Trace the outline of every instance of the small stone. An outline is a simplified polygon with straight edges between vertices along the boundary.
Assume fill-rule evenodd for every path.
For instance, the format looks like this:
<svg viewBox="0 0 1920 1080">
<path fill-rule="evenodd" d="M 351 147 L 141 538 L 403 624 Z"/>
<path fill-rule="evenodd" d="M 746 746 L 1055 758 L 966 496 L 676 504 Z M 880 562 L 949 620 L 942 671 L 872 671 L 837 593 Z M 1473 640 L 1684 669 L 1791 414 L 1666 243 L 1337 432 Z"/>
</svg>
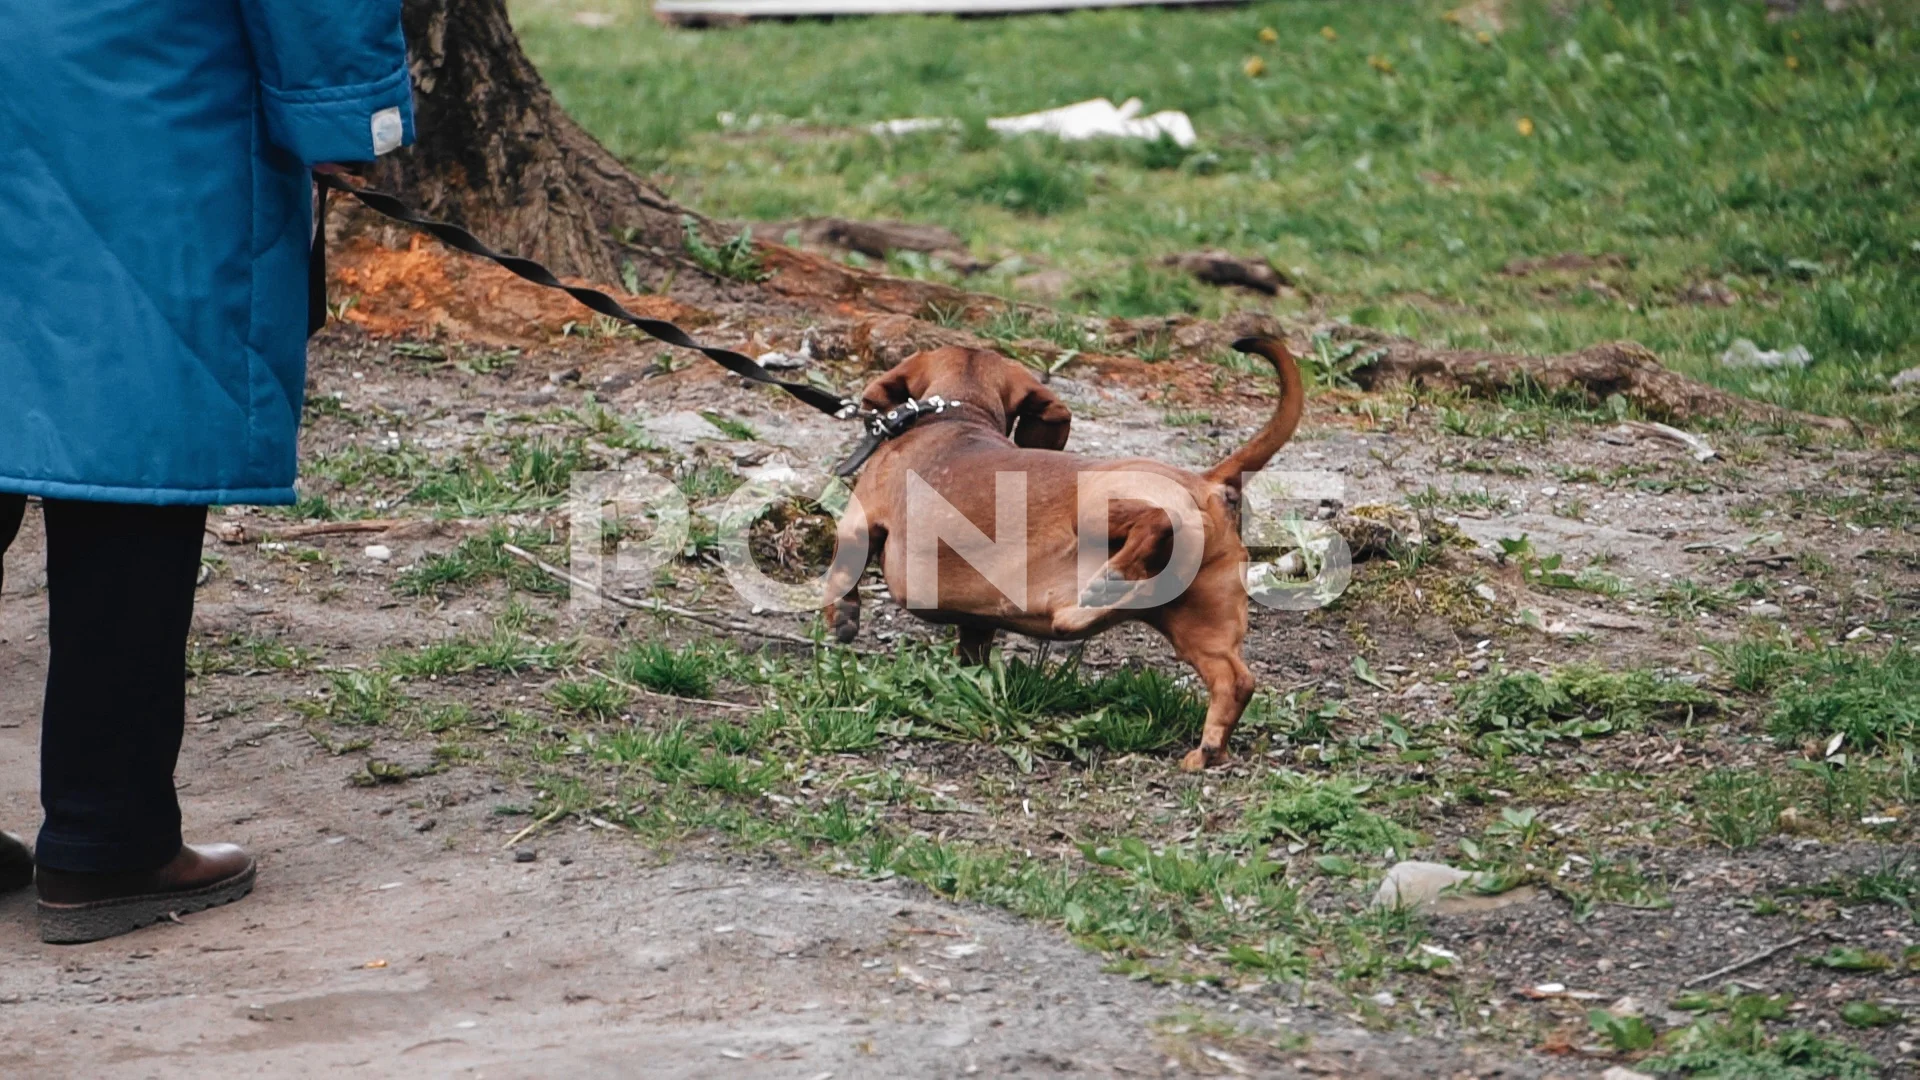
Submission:
<svg viewBox="0 0 1920 1080">
<path fill-rule="evenodd" d="M 1596 962 L 1595 968 L 1598 973 L 1605 974 L 1612 972 L 1616 966 L 1616 962 L 1609 958 L 1603 958 Z"/>
<path fill-rule="evenodd" d="M 1845 635 L 1846 640 L 1851 641 L 1869 640 L 1876 636 L 1874 632 L 1869 627 L 1862 625 L 1854 628 Z"/>
<path fill-rule="evenodd" d="M 1371 906 L 1378 908 L 1422 908 L 1430 905 L 1447 889 L 1473 878 L 1471 873 L 1443 864 L 1420 861 L 1403 861 L 1390 868 L 1379 886 Z"/>
<path fill-rule="evenodd" d="M 1491 585 L 1485 583 L 1481 583 L 1474 586 L 1474 590 L 1475 595 L 1489 603 L 1497 602 L 1499 596 Z"/>
<path fill-rule="evenodd" d="M 1371 999 L 1375 1004 L 1385 1008 L 1390 1008 L 1394 1006 L 1396 1002 L 1396 997 L 1390 992 L 1382 991 L 1372 995 Z"/>
<path fill-rule="evenodd" d="M 367 546 L 364 550 L 365 557 L 375 561 L 382 562 L 390 561 L 392 557 L 391 549 L 385 545 L 376 544 Z"/>
<path fill-rule="evenodd" d="M 1616 1017 L 1631 1017 L 1644 1015 L 1645 1009 L 1640 1000 L 1630 995 L 1626 995 L 1618 999 L 1609 1006 L 1607 1011 Z"/>
<path fill-rule="evenodd" d="M 1011 284 L 1020 293 L 1038 299 L 1058 299 L 1065 295 L 1073 283 L 1072 275 L 1065 270 L 1041 270 L 1015 278 Z"/>
<path fill-rule="evenodd" d="M 1765 601 L 1757 601 L 1749 607 L 1747 614 L 1757 617 L 1778 617 L 1784 613 L 1780 605 Z"/>
<path fill-rule="evenodd" d="M 1600 1080 L 1656 1080 L 1654 1076 L 1621 1066 L 1613 1066 L 1604 1071 L 1601 1075 Z"/>
<path fill-rule="evenodd" d="M 437 819 L 429 817 L 417 823 L 414 827 L 416 832 L 423 833 L 431 831 L 437 826 Z"/>
<path fill-rule="evenodd" d="M 604 395 L 612 395 L 633 386 L 638 380 L 638 376 L 630 371 L 620 371 L 609 375 L 601 379 L 596 386 L 597 393 Z"/>
<path fill-rule="evenodd" d="M 527 863 L 535 861 L 538 857 L 537 850 L 530 848 L 523 847 L 515 850 L 514 855 L 514 861 L 517 863 Z"/>
<path fill-rule="evenodd" d="M 1905 390 L 1920 391 L 1920 365 L 1904 370 L 1893 376 L 1890 381 L 1890 385 L 1897 390 Z"/>
<path fill-rule="evenodd" d="M 803 352 L 791 354 L 773 350 L 758 357 L 758 363 L 771 370 L 792 370 L 806 367 L 811 358 Z"/>
</svg>

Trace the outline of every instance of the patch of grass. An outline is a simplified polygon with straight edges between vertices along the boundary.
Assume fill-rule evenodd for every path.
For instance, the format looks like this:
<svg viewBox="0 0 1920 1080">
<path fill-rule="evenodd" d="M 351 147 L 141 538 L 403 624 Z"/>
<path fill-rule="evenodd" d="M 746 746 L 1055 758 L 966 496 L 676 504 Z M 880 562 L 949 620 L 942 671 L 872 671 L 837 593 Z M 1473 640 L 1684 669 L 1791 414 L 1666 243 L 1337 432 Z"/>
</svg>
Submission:
<svg viewBox="0 0 1920 1080">
<path fill-rule="evenodd" d="M 799 727 L 807 744 L 817 749 L 849 749 L 867 745 L 882 731 L 995 744 L 1029 767 L 1034 754 L 1082 757 L 1096 752 L 1117 753 L 1157 752 L 1194 742 L 1204 721 L 1204 705 L 1194 693 L 1155 669 L 1127 666 L 1090 680 L 1069 664 L 1038 665 L 999 659 L 977 668 L 962 667 L 947 650 L 909 648 L 887 657 L 864 657 L 842 650 L 824 650 L 802 665 L 777 673 L 771 681 L 781 712 Z"/>
<path fill-rule="evenodd" d="M 1677 1034 L 1660 1055 L 1642 1061 L 1640 1066 L 1662 1073 L 1711 1078 L 1750 1078 L 1754 1080 L 1872 1080 L 1882 1074 L 1877 1060 L 1861 1051 L 1798 1029 L 1772 1034 L 1756 1019 L 1735 1019 L 1724 1022 L 1700 1021 Z"/>
<path fill-rule="evenodd" d="M 1904 645 L 1895 645 L 1876 655 L 1866 650 L 1834 648 L 1800 656 L 1794 664 L 1794 672 L 1775 692 L 1773 711 L 1768 720 L 1769 731 L 1783 742 L 1845 734 L 1850 745 L 1865 749 L 1898 748 L 1920 740 L 1920 652 Z"/>
<path fill-rule="evenodd" d="M 1640 668 L 1621 672 L 1583 665 L 1568 665 L 1544 677 L 1531 672 L 1500 674 L 1474 681 L 1455 693 L 1462 718 L 1486 743 L 1512 750 L 1538 751 L 1549 739 L 1577 739 L 1637 728 L 1653 721 L 1690 721 L 1696 713 L 1714 707 L 1714 695 L 1688 683 L 1667 679 Z"/>
<path fill-rule="evenodd" d="M 650 690 L 681 697 L 696 698 L 711 698 L 715 678 L 723 663 L 718 650 L 698 644 L 687 644 L 674 649 L 661 642 L 639 642 L 620 653 L 613 661 L 614 672 L 622 679 Z"/>
<path fill-rule="evenodd" d="M 581 649 L 577 642 L 542 642 L 531 639 L 502 626 L 485 638 L 458 636 L 442 640 L 413 651 L 391 651 L 383 660 L 383 667 L 396 674 L 415 677 L 449 676 L 483 669 L 512 675 L 533 670 L 548 671 L 566 667 L 578 658 Z"/>
<path fill-rule="evenodd" d="M 1425 489 L 1408 496 L 1405 503 L 1413 510 L 1437 509 L 1460 511 L 1483 511 L 1497 513 L 1506 513 L 1513 509 L 1512 501 L 1506 496 L 1494 493 L 1484 488 L 1476 490 L 1455 489 L 1444 492 L 1429 484 Z"/>
<path fill-rule="evenodd" d="M 1778 832 L 1780 815 L 1785 805 L 1778 784 L 1770 775 L 1752 770 L 1720 769 L 1707 774 L 1694 789 L 1697 821 L 1712 838 L 1731 850 L 1742 850 L 1753 847 Z"/>
<path fill-rule="evenodd" d="M 194 676 L 254 671 L 291 671 L 311 667 L 318 657 L 312 649 L 275 638 L 259 637 L 235 633 L 227 636 L 212 645 L 198 640 L 190 643 L 187 658 L 187 672 Z"/>
<path fill-rule="evenodd" d="M 755 429 L 743 422 L 710 410 L 701 410 L 700 415 L 730 438 L 742 441 L 757 441 L 759 436 Z"/>
<path fill-rule="evenodd" d="M 560 713 L 576 719 L 603 722 L 619 718 L 631 695 L 626 688 L 599 678 L 588 678 L 557 682 L 547 690 L 547 699 Z"/>
<path fill-rule="evenodd" d="M 1609 596 L 1617 596 L 1625 592 L 1625 585 L 1616 577 L 1594 566 L 1585 567 L 1578 574 L 1562 569 L 1564 557 L 1560 552 L 1542 556 L 1527 535 L 1516 538 L 1499 538 L 1498 543 L 1502 550 L 1502 557 L 1518 565 L 1525 581 L 1530 585 L 1538 587 L 1584 591 Z"/>
<path fill-rule="evenodd" d="M 768 276 L 761 266 L 750 230 L 744 229 L 734 238 L 716 247 L 706 240 L 696 219 L 689 215 L 682 219 L 684 251 L 698 266 L 717 277 L 746 282 L 759 282 Z"/>
<path fill-rule="evenodd" d="M 430 554 L 397 576 L 394 588 L 406 596 L 437 596 L 454 587 L 469 587 L 491 580 L 504 580 L 511 589 L 543 595 L 556 595 L 566 591 L 566 585 L 506 551 L 504 546 L 510 543 L 541 555 L 549 561 L 565 562 L 565 552 L 543 552 L 542 548 L 555 543 L 555 538 L 547 533 L 526 531 L 511 532 L 502 526 L 493 526 L 485 535 L 464 538 L 452 552 Z"/>
<path fill-rule="evenodd" d="M 384 671 L 351 671 L 336 673 L 330 678 L 327 693 L 317 706 L 309 706 L 306 711 L 343 724 L 374 726 L 387 723 L 396 711 L 411 704 L 411 699 L 404 694 L 394 676 Z"/>
<path fill-rule="evenodd" d="M 555 442 L 537 438 L 513 440 L 507 445 L 504 462 L 496 467 L 474 455 L 462 458 L 437 471 L 423 475 L 408 497 L 413 502 L 470 517 L 481 517 L 557 507 L 568 492 L 573 472 L 592 466 L 583 444 L 578 438 Z"/>
<path fill-rule="evenodd" d="M 693 764 L 690 771 L 690 781 L 697 786 L 735 797 L 750 797 L 759 795 L 781 776 L 782 768 L 776 763 L 752 762 L 739 757 L 708 751 Z"/>
<path fill-rule="evenodd" d="M 1022 142 L 1013 145 L 974 168 L 955 182 L 952 193 L 963 199 L 998 207 L 1020 214 L 1044 217 L 1084 206 L 1087 198 L 1087 184 L 1080 166 L 1070 162 L 1063 162 Z"/>
<path fill-rule="evenodd" d="M 1831 898 L 1845 904 L 1884 904 L 1900 909 L 1920 921 L 1920 865 L 1901 858 L 1880 863 L 1875 867 L 1836 875 L 1817 885 L 1794 890 L 1801 894 Z"/>
<path fill-rule="evenodd" d="M 1381 855 L 1389 852 L 1404 857 L 1419 843 L 1418 835 L 1381 814 L 1364 807 L 1360 798 L 1370 787 L 1369 783 L 1341 778 L 1311 778 L 1294 772 L 1277 773 L 1267 784 L 1272 793 L 1247 811 L 1240 827 L 1252 843 L 1264 843 L 1282 835 L 1300 842 L 1317 844 L 1325 851 Z"/>
<path fill-rule="evenodd" d="M 705 463 L 691 466 L 678 476 L 677 485 L 690 501 L 701 501 L 724 498 L 730 495 L 745 483 L 744 478 L 727 466 L 715 463 Z"/>
</svg>

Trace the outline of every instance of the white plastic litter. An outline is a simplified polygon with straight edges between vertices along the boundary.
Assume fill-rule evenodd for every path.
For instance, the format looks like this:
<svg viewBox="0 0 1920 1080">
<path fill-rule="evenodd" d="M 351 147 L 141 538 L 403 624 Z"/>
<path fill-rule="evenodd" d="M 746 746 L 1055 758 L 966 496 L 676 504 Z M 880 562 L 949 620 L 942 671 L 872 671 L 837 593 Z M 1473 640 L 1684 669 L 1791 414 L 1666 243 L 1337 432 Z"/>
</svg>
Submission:
<svg viewBox="0 0 1920 1080">
<path fill-rule="evenodd" d="M 1156 140 L 1165 136 L 1181 147 L 1191 147 L 1198 139 L 1190 117 L 1180 110 L 1166 110 L 1142 117 L 1143 102 L 1134 97 L 1117 107 L 1109 99 L 1099 98 L 1038 112 L 988 120 L 989 128 L 1003 135 L 1038 133 L 1051 134 L 1066 141 L 1108 137 Z M 883 135 L 900 135 L 932 130 L 958 129 L 960 121 L 942 118 L 908 118 L 884 121 L 873 126 L 872 132 Z"/>
<path fill-rule="evenodd" d="M 1736 340 L 1719 357 L 1720 363 L 1725 367 L 1773 369 L 1785 367 L 1805 368 L 1813 358 L 1803 345 L 1794 345 L 1782 350 L 1762 350 L 1751 340 L 1742 338 Z"/>
</svg>

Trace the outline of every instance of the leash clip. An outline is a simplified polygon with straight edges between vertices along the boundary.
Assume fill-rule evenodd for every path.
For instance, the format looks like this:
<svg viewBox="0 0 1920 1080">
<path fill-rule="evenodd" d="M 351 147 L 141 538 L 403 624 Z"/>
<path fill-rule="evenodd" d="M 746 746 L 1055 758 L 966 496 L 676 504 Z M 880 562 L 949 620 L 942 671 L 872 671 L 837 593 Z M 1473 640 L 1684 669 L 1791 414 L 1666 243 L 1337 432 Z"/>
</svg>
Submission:
<svg viewBox="0 0 1920 1080">
<path fill-rule="evenodd" d="M 877 413 L 870 417 L 868 422 L 869 432 L 882 439 L 894 438 L 905 432 L 924 414 L 944 412 L 950 403 L 938 395 L 933 395 L 924 400 L 909 398 L 902 404 L 884 413 Z"/>
</svg>

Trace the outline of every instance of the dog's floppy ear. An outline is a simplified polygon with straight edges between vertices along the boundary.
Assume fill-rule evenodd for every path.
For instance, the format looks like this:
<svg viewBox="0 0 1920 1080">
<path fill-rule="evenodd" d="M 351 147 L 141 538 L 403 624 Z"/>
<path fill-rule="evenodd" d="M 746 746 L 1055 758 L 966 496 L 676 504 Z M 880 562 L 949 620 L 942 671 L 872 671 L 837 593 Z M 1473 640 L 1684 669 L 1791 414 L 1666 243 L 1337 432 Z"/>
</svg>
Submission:
<svg viewBox="0 0 1920 1080">
<path fill-rule="evenodd" d="M 914 359 L 910 357 L 867 385 L 861 396 L 861 407 L 875 411 L 885 411 L 903 403 L 912 395 L 911 382 L 916 367 Z"/>
<path fill-rule="evenodd" d="M 1055 450 L 1064 450 L 1069 437 L 1071 424 L 1071 411 L 1050 391 L 1035 381 L 1009 410 L 1010 434 L 1015 443 L 1022 447 Z"/>
</svg>

